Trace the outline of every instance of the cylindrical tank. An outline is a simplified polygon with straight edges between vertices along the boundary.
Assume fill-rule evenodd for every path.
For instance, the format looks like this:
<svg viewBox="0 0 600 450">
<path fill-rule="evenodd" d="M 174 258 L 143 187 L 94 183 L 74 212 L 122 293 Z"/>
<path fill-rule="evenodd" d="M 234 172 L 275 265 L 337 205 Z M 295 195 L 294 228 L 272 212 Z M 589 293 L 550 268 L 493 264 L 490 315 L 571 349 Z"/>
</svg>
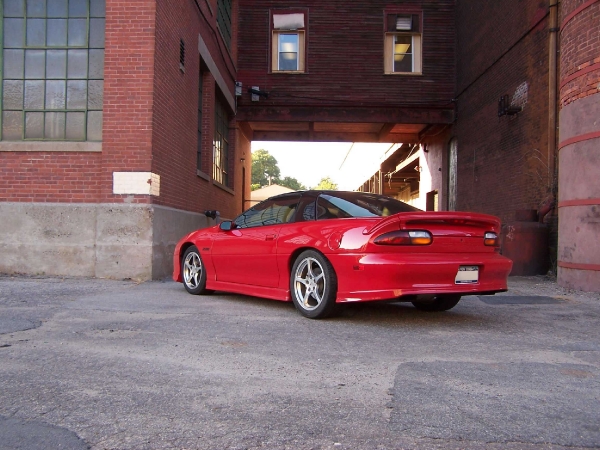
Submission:
<svg viewBox="0 0 600 450">
<path fill-rule="evenodd" d="M 501 235 L 501 248 L 502 254 L 514 262 L 510 276 L 525 276 L 546 274 L 549 268 L 549 231 L 547 225 L 537 222 L 537 211 L 533 210 L 522 210 L 516 212 L 516 221 L 503 225 Z"/>
<path fill-rule="evenodd" d="M 560 28 L 560 114 L 558 154 L 559 175 L 558 180 L 558 224 L 557 281 L 560 286 L 587 291 L 600 292 L 600 105 L 600 91 L 597 86 L 600 75 L 600 47 L 597 42 L 600 37 L 599 19 L 600 15 L 600 1 L 561 0 L 560 5 L 562 21 Z"/>
</svg>

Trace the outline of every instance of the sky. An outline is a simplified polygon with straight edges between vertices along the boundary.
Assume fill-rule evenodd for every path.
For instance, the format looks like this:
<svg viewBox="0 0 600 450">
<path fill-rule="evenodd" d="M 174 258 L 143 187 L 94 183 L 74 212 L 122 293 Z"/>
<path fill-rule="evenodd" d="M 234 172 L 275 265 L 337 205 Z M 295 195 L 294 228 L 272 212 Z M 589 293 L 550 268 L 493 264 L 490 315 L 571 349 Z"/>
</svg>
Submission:
<svg viewBox="0 0 600 450">
<path fill-rule="evenodd" d="M 357 143 L 285 142 L 253 141 L 251 149 L 255 151 L 261 149 L 267 150 L 277 160 L 282 179 L 287 176 L 295 178 L 308 188 L 316 187 L 321 179 L 328 176 L 337 184 L 340 190 L 353 190 L 357 188 L 378 170 L 384 155 L 391 147 L 395 150 L 399 144 L 383 143 Z"/>
</svg>

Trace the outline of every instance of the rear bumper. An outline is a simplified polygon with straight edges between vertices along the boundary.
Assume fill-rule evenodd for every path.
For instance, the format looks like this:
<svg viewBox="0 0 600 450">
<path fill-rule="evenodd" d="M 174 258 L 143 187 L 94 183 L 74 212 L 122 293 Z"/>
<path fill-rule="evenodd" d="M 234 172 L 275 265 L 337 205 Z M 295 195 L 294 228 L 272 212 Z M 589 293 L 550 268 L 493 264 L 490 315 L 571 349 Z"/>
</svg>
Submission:
<svg viewBox="0 0 600 450">
<path fill-rule="evenodd" d="M 433 294 L 453 294 L 470 295 L 482 293 L 490 294 L 507 290 L 507 279 L 512 267 L 512 261 L 496 253 L 468 254 L 455 255 L 445 254 L 408 255 L 388 254 L 352 255 L 327 255 L 336 270 L 338 281 L 337 302 L 367 301 L 389 299 L 412 295 Z M 456 284 L 455 279 L 459 266 L 479 266 L 479 279 L 477 283 L 469 284 Z"/>
</svg>

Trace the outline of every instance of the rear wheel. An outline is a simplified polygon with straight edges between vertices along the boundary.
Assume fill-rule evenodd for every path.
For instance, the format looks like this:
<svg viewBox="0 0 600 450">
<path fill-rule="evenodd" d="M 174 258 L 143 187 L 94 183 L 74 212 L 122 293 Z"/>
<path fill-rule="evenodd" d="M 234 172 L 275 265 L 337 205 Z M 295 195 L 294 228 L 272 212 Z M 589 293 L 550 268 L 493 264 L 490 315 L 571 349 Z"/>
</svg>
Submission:
<svg viewBox="0 0 600 450">
<path fill-rule="evenodd" d="M 336 275 L 330 262 L 322 255 L 316 251 L 308 250 L 299 255 L 292 268 L 290 283 L 291 296 L 296 308 L 303 316 L 314 319 L 325 318 L 333 313 L 336 305 L 337 281 Z"/>
<path fill-rule="evenodd" d="M 461 295 L 441 295 L 435 297 L 431 300 L 417 301 L 411 303 L 415 306 L 414 307 L 422 311 L 433 312 L 447 311 L 457 305 L 461 298 Z"/>
<path fill-rule="evenodd" d="M 196 246 L 190 246 L 184 253 L 181 265 L 181 276 L 185 289 L 190 293 L 195 295 L 212 293 L 212 291 L 206 289 L 206 271 L 198 250 Z"/>
</svg>

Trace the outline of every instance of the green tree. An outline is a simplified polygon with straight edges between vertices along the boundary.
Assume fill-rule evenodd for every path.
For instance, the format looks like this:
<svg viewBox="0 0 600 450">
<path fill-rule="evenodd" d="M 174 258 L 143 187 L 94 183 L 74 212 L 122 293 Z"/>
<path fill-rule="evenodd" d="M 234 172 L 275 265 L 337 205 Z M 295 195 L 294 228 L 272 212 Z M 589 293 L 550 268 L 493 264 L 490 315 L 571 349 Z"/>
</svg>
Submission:
<svg viewBox="0 0 600 450">
<path fill-rule="evenodd" d="M 252 175 L 251 180 L 252 190 L 255 190 L 253 185 L 258 185 L 258 188 L 276 183 L 280 176 L 280 170 L 277 164 L 276 158 L 269 154 L 268 150 L 261 149 L 252 153 Z"/>
<path fill-rule="evenodd" d="M 282 179 L 277 181 L 277 184 L 287 187 L 294 190 L 306 190 L 306 187 L 295 178 L 287 176 Z"/>
<path fill-rule="evenodd" d="M 327 176 L 322 178 L 319 183 L 314 189 L 317 190 L 337 190 L 338 186 L 331 178 Z"/>
</svg>

